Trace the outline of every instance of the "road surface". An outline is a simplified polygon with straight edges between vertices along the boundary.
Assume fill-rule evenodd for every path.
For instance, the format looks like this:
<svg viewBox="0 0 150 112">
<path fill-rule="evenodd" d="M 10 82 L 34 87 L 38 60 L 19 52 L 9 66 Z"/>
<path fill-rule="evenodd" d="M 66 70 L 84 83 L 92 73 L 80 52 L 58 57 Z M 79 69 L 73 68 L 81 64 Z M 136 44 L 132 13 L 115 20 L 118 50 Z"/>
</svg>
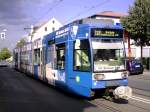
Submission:
<svg viewBox="0 0 150 112">
<path fill-rule="evenodd" d="M 67 93 L 45 84 L 39 81 L 35 80 L 30 77 L 29 77 L 24 74 L 7 67 L 0 67 L 0 112 L 150 112 L 150 81 L 146 79 L 149 78 L 150 80 L 150 74 L 143 75 L 139 76 L 130 76 L 129 79 L 129 84 L 134 87 L 134 91 L 133 98 L 132 98 L 127 102 L 121 101 L 115 102 L 109 101 L 103 98 L 100 98 L 93 100 L 90 101 L 84 98 L 73 95 L 71 95 Z"/>
</svg>

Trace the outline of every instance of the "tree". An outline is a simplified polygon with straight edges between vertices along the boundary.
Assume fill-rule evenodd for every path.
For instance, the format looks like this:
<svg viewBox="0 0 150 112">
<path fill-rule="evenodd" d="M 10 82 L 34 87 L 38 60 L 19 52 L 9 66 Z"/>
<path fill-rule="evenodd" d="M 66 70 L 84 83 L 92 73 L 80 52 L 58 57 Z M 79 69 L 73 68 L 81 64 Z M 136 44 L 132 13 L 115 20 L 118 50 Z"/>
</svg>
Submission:
<svg viewBox="0 0 150 112">
<path fill-rule="evenodd" d="M 4 60 L 11 57 L 11 53 L 8 48 L 2 48 L 0 52 L 0 60 Z"/>
<path fill-rule="evenodd" d="M 141 60 L 143 56 L 142 57 L 143 52 L 142 47 L 146 45 L 150 45 L 150 0 L 135 0 L 134 5 L 131 7 L 129 7 L 129 15 L 125 17 L 122 18 L 121 21 L 124 28 L 130 33 L 130 37 L 135 40 L 135 44 L 138 46 L 141 46 Z"/>
<path fill-rule="evenodd" d="M 25 45 L 26 42 L 24 38 L 23 38 L 21 39 L 19 40 L 21 41 L 18 41 L 16 46 L 19 47 L 23 47 L 21 46 Z"/>
</svg>

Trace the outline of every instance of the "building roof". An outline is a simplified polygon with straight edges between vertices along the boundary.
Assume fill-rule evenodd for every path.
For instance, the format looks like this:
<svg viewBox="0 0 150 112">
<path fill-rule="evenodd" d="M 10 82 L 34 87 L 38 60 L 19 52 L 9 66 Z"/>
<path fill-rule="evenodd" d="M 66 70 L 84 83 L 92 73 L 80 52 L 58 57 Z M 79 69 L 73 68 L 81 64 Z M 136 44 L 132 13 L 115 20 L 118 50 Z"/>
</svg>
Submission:
<svg viewBox="0 0 150 112">
<path fill-rule="evenodd" d="M 123 13 L 116 12 L 110 11 L 103 11 L 105 12 L 101 12 L 96 14 L 90 17 L 98 17 L 96 16 L 101 17 L 108 17 L 119 18 L 125 16 L 127 16 L 127 14 Z"/>
<path fill-rule="evenodd" d="M 34 31 L 36 31 L 40 29 L 41 27 L 45 25 L 49 22 L 54 20 L 55 21 L 59 22 L 61 24 L 58 20 L 53 17 L 53 18 L 50 19 L 43 22 L 39 23 L 35 26 L 34 27 Z"/>
</svg>

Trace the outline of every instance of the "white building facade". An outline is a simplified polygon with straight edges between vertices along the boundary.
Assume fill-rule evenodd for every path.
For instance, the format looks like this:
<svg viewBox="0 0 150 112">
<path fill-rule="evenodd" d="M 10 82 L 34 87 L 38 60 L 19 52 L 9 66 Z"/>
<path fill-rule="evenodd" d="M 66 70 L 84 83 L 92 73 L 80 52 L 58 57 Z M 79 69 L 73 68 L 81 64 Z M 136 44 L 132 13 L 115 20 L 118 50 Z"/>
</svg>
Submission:
<svg viewBox="0 0 150 112">
<path fill-rule="evenodd" d="M 32 29 L 30 34 L 32 34 L 28 36 L 28 42 L 34 41 L 40 38 L 41 39 L 43 39 L 45 35 L 46 35 L 52 32 L 58 30 L 61 26 L 62 28 L 62 25 L 59 21 L 54 18 L 51 19 L 40 26 L 36 27 L 32 27 L 31 29 Z"/>
</svg>

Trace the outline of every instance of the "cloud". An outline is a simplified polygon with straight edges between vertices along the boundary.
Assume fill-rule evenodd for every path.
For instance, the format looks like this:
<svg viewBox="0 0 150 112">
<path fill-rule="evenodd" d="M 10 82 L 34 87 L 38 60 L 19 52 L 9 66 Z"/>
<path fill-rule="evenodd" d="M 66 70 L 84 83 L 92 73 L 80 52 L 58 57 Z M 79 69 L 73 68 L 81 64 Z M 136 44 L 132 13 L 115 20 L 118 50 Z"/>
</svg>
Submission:
<svg viewBox="0 0 150 112">
<path fill-rule="evenodd" d="M 35 15 L 36 10 L 40 10 L 47 4 L 49 4 L 53 2 L 55 0 L 43 0 L 45 1 L 41 0 L 0 0 L 0 24 L 23 24 L 21 23 L 29 22 L 33 21 L 34 13 Z"/>
<path fill-rule="evenodd" d="M 14 21 L 19 20 L 18 22 L 20 22 L 26 18 L 27 18 L 26 14 L 23 12 L 21 3 L 20 1 L 22 0 L 0 0 L 0 22 L 4 24 L 6 23 L 9 24 L 7 23 L 12 24 L 13 24 Z"/>
</svg>

